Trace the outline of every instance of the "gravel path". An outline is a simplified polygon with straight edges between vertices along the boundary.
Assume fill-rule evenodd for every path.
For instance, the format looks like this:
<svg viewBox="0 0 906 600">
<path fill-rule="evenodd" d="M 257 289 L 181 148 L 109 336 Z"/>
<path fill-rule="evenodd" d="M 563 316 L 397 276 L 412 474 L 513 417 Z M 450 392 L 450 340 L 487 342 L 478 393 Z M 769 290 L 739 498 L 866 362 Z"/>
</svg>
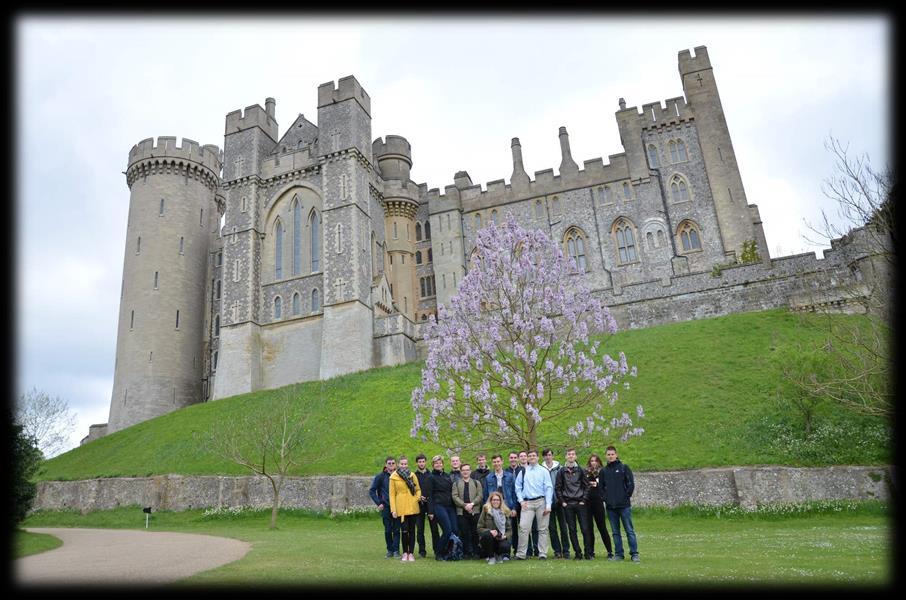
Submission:
<svg viewBox="0 0 906 600">
<path fill-rule="evenodd" d="M 251 547 L 250 543 L 228 538 L 192 534 L 130 530 L 57 528 L 28 528 L 27 531 L 50 534 L 62 540 L 64 545 L 56 549 L 14 561 L 14 580 L 21 586 L 42 585 L 91 585 L 166 584 L 243 558 Z"/>
</svg>

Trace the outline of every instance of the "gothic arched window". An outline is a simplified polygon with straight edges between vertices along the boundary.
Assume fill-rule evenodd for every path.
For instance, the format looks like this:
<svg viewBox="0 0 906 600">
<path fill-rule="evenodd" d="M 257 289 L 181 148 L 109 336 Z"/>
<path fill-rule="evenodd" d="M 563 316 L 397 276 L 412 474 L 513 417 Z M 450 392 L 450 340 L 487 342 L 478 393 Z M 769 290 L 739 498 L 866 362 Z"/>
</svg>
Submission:
<svg viewBox="0 0 906 600">
<path fill-rule="evenodd" d="M 579 272 L 586 272 L 588 269 L 585 250 L 587 237 L 583 231 L 577 227 L 570 227 L 565 234 L 564 241 L 568 254 L 576 262 Z"/>
<path fill-rule="evenodd" d="M 416 241 L 422 241 L 422 227 L 420 222 L 417 222 L 415 231 L 416 233 Z"/>
<path fill-rule="evenodd" d="M 297 197 L 294 197 L 293 206 L 293 267 L 292 272 L 294 276 L 301 274 L 301 263 L 302 253 L 301 249 L 302 243 L 302 209 L 301 204 Z"/>
<path fill-rule="evenodd" d="M 320 302 L 320 297 L 319 290 L 316 288 L 312 290 L 311 296 L 311 300 L 312 312 L 317 312 L 321 309 Z"/>
<path fill-rule="evenodd" d="M 283 269 L 282 270 L 283 248 L 283 227 L 282 223 L 278 218 L 275 228 L 274 258 L 275 262 L 275 279 L 282 279 Z"/>
<path fill-rule="evenodd" d="M 424 229 L 424 239 L 426 240 L 430 240 L 431 238 L 431 234 L 430 221 L 426 220 L 425 222 Z"/>
<path fill-rule="evenodd" d="M 630 200 L 632 196 L 631 193 L 631 189 L 629 183 L 625 182 L 622 185 L 623 192 L 623 196 L 625 200 Z"/>
<path fill-rule="evenodd" d="M 278 319 L 282 318 L 282 300 L 280 296 L 276 296 L 274 300 L 274 319 Z"/>
<path fill-rule="evenodd" d="M 416 264 L 421 266 L 422 262 L 422 255 L 421 251 L 416 251 L 415 256 Z"/>
<path fill-rule="evenodd" d="M 685 220 L 678 225 L 677 234 L 681 243 L 681 247 L 684 252 L 689 251 L 701 250 L 701 238 L 698 226 L 693 221 Z"/>
<path fill-rule="evenodd" d="M 491 215 L 491 221 L 495 224 L 499 223 L 498 222 L 498 215 L 497 210 L 492 210 Z"/>
<path fill-rule="evenodd" d="M 647 148 L 648 158 L 650 168 L 659 168 L 659 164 L 657 152 L 657 147 L 651 143 Z"/>
<path fill-rule="evenodd" d="M 535 203 L 535 217 L 538 218 L 542 218 L 543 216 L 543 207 L 542 203 L 540 199 L 538 199 Z"/>
<path fill-rule="evenodd" d="M 635 228 L 632 223 L 627 219 L 622 217 L 616 220 L 612 230 L 616 241 L 618 252 L 618 260 L 619 264 L 625 264 L 637 261 L 636 245 L 634 232 Z"/>
<path fill-rule="evenodd" d="M 321 238 L 321 217 L 313 208 L 309 216 L 311 252 L 311 271 L 316 272 L 320 270 Z"/>
<path fill-rule="evenodd" d="M 296 291 L 293 295 L 292 304 L 292 311 L 293 315 L 299 315 L 301 311 L 301 295 Z"/>
<path fill-rule="evenodd" d="M 691 199 L 687 182 L 682 176 L 676 174 L 671 179 L 670 185 L 671 193 L 674 202 L 681 202 L 688 201 Z"/>
</svg>

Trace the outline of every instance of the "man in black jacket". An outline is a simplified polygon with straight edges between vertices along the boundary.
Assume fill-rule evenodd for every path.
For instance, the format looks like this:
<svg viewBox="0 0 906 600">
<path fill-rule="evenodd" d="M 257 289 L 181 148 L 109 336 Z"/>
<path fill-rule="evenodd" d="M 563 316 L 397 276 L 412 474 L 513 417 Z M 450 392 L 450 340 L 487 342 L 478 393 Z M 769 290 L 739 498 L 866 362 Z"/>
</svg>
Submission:
<svg viewBox="0 0 906 600">
<path fill-rule="evenodd" d="M 445 560 L 447 547 L 451 534 L 459 535 L 456 511 L 452 497 L 453 476 L 443 471 L 444 464 L 442 456 L 437 455 L 432 458 L 433 469 L 430 475 L 430 482 L 431 492 L 428 498 L 428 519 L 436 520 L 444 532 L 438 541 L 435 557 L 438 560 Z"/>
<path fill-rule="evenodd" d="M 392 456 L 387 456 L 384 469 L 374 477 L 369 493 L 371 498 L 382 513 L 387 551 L 386 558 L 400 557 L 400 521 L 391 515 L 389 496 L 389 484 L 390 476 L 396 468 L 396 462 Z"/>
<path fill-rule="evenodd" d="M 418 543 L 420 557 L 426 558 L 424 527 L 425 529 L 425 519 L 428 514 L 428 499 L 431 494 L 431 482 L 430 473 L 426 468 L 426 456 L 420 453 L 416 458 L 417 470 L 414 472 L 418 480 L 421 493 L 421 497 L 419 501 L 420 512 L 416 519 L 417 544 Z M 437 519 L 429 519 L 430 532 L 432 541 L 432 547 L 435 557 L 437 553 L 437 542 L 439 535 L 437 523 Z"/>
<path fill-rule="evenodd" d="M 632 562 L 640 562 L 637 546 L 637 541 L 631 517 L 631 504 L 630 499 L 634 490 L 634 479 L 631 469 L 620 461 L 614 446 L 608 446 L 606 450 L 607 465 L 599 472 L 599 479 L 608 517 L 613 534 L 614 546 L 614 556 L 608 560 L 624 560 L 624 554 L 620 529 L 621 522 L 626 531 Z"/>
<path fill-rule="evenodd" d="M 485 487 L 485 479 L 490 472 L 490 470 L 487 465 L 487 461 L 486 454 L 481 453 L 476 456 L 477 464 L 477 468 L 472 473 L 472 478 L 481 483 L 483 490 Z"/>
<path fill-rule="evenodd" d="M 592 547 L 593 542 L 590 538 L 594 535 L 591 529 L 587 505 L 589 490 L 584 471 L 577 463 L 575 449 L 571 448 L 566 451 L 566 464 L 560 468 L 557 476 L 556 489 L 556 496 L 561 505 L 574 553 L 574 560 L 579 560 L 583 558 L 582 550 L 579 546 L 576 530 L 576 517 L 578 517 L 579 523 L 583 538 L 583 545 L 587 549 Z"/>
</svg>

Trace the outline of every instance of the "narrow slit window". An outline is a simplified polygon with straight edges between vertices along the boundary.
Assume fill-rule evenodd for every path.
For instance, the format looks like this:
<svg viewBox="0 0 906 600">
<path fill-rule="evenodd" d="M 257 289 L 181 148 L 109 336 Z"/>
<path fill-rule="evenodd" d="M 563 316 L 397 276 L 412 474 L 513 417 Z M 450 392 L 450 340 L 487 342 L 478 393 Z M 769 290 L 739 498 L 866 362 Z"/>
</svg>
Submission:
<svg viewBox="0 0 906 600">
<path fill-rule="evenodd" d="M 179 248 L 179 254 L 182 255 L 184 254 L 184 237 L 180 237 Z"/>
<path fill-rule="evenodd" d="M 176 311 L 176 315 L 175 328 L 178 329 L 179 329 L 180 316 L 180 311 L 178 310 Z"/>
</svg>

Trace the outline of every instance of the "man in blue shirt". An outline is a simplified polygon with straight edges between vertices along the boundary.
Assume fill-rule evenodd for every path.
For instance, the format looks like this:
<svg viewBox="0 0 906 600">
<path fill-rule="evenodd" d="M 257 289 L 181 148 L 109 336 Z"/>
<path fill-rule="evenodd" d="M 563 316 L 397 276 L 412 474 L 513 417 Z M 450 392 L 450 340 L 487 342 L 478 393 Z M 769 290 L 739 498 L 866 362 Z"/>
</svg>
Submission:
<svg viewBox="0 0 906 600">
<path fill-rule="evenodd" d="M 539 552 L 539 560 L 546 560 L 548 544 L 548 522 L 552 507 L 553 493 L 553 487 L 549 471 L 538 463 L 538 452 L 533 449 L 528 452 L 528 463 L 523 471 L 518 474 L 515 485 L 517 498 L 522 508 L 519 527 L 519 545 L 516 556 L 517 560 L 525 560 L 531 527 L 537 519 L 539 538 L 538 542 Z"/>
</svg>

